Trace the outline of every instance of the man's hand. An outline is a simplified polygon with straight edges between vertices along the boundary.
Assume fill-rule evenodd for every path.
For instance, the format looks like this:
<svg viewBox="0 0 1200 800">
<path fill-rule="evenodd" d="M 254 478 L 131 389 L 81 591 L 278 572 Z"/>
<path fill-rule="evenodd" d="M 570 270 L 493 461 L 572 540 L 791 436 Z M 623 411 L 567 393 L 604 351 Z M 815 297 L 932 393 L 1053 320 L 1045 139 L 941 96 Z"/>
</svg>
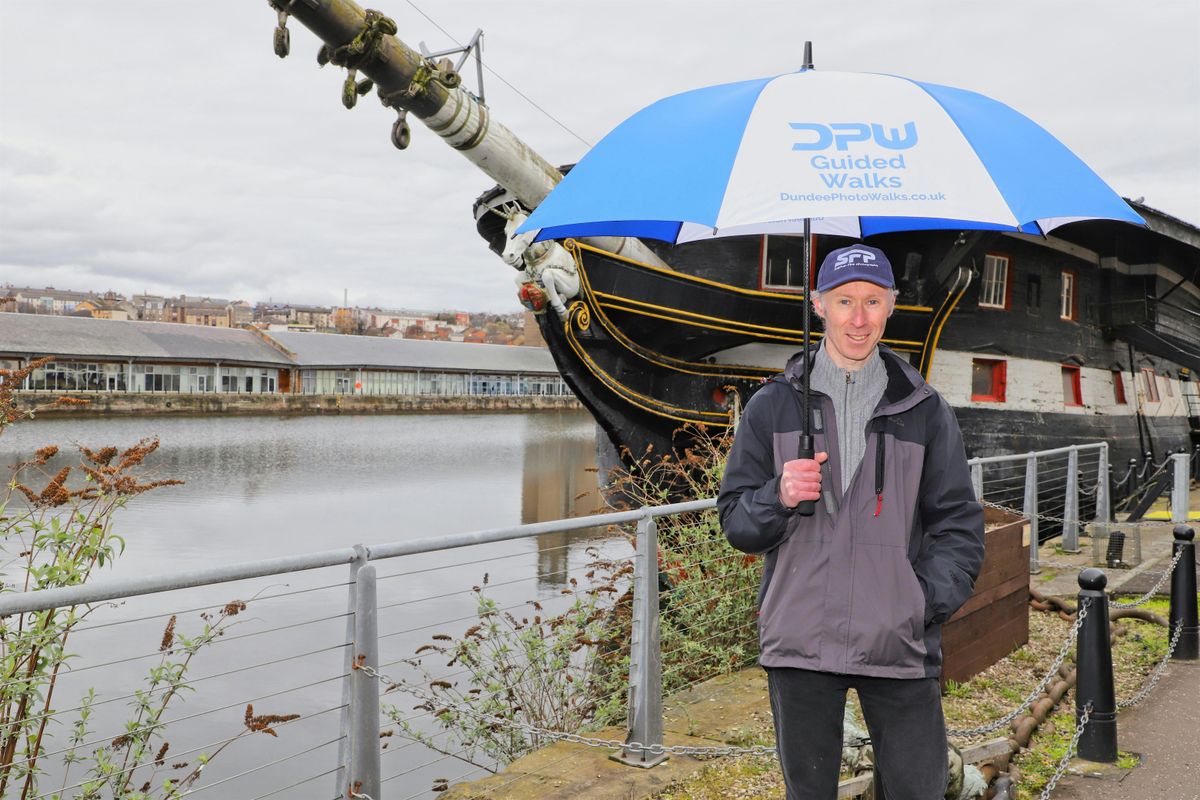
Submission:
<svg viewBox="0 0 1200 800">
<path fill-rule="evenodd" d="M 819 500 L 821 495 L 821 465 L 828 460 L 828 452 L 817 452 L 813 459 L 798 459 L 786 462 L 780 482 L 780 501 L 785 507 L 794 508 L 802 501 Z"/>
</svg>

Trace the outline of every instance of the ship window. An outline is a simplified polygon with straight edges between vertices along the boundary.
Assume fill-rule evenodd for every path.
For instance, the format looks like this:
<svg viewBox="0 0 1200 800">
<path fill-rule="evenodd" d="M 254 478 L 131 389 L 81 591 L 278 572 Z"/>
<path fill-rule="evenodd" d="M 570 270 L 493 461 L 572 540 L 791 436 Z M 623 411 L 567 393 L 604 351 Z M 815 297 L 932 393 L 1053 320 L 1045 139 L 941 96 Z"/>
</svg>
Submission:
<svg viewBox="0 0 1200 800">
<path fill-rule="evenodd" d="M 1006 256 L 985 255 L 979 303 L 980 307 L 1001 308 L 1008 308 L 1008 294 L 1009 260 Z"/>
<path fill-rule="evenodd" d="M 1005 402 L 1006 396 L 1006 362 L 1002 360 L 982 359 L 973 359 L 972 366 L 972 401 Z"/>
<path fill-rule="evenodd" d="M 763 236 L 762 255 L 762 287 L 767 288 L 803 290 L 803 243 L 801 237 L 787 236 Z M 811 272 L 815 275 L 818 268 L 817 264 L 811 263 Z"/>
<path fill-rule="evenodd" d="M 1114 391 L 1114 402 L 1118 405 L 1122 405 L 1127 404 L 1127 400 L 1124 385 L 1122 372 L 1113 369 L 1112 376 Z"/>
<path fill-rule="evenodd" d="M 1027 312 L 1035 314 L 1040 310 L 1041 302 L 1041 275 L 1028 275 L 1026 304 Z"/>
<path fill-rule="evenodd" d="M 1157 377 L 1153 370 L 1148 368 L 1142 368 L 1141 373 L 1143 380 L 1143 388 L 1146 402 L 1159 402 L 1160 398 L 1157 385 Z"/>
<path fill-rule="evenodd" d="M 1072 406 L 1082 406 L 1082 398 L 1080 372 L 1080 368 L 1076 366 L 1064 365 L 1061 368 L 1062 373 L 1063 395 L 1065 405 Z"/>
<path fill-rule="evenodd" d="M 1174 397 L 1172 381 L 1170 375 L 1165 375 L 1167 376 L 1163 376 L 1163 381 L 1166 389 L 1166 393 L 1167 397 Z"/>
<path fill-rule="evenodd" d="M 1076 282 L 1074 273 L 1067 271 L 1062 271 L 1060 314 L 1061 319 L 1073 321 L 1077 319 Z"/>
</svg>

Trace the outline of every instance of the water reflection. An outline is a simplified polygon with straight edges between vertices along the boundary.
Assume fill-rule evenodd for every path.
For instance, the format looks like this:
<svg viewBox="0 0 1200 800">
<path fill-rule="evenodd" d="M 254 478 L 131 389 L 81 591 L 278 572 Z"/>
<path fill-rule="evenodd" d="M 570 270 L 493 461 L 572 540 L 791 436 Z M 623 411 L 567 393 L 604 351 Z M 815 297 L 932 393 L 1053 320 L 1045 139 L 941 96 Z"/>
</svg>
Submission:
<svg viewBox="0 0 1200 800">
<path fill-rule="evenodd" d="M 588 515 L 603 511 L 603 501 L 597 488 L 596 444 L 580 438 L 546 437 L 530 443 L 525 450 L 522 487 L 522 523 Z M 603 529 L 587 529 L 582 531 L 553 533 L 538 537 L 538 586 L 542 589 L 563 587 L 566 583 L 571 545 L 607 535 Z"/>
<path fill-rule="evenodd" d="M 0 438 L 0 464 L 12 464 L 46 443 L 59 444 L 63 451 L 45 468 L 49 474 L 78 460 L 72 444 L 129 446 L 145 436 L 157 436 L 163 445 L 149 460 L 151 478 L 180 478 L 185 485 L 161 489 L 137 498 L 117 519 L 131 547 L 115 569 L 119 573 L 176 571 L 184 560 L 218 564 L 366 543 L 397 541 L 592 513 L 598 505 L 594 424 L 585 413 L 542 413 L 538 414 L 269 418 L 139 418 L 39 420 L 20 424 Z M 544 585 L 562 585 L 568 550 L 598 534 L 594 531 L 548 537 L 537 545 Z"/>
</svg>

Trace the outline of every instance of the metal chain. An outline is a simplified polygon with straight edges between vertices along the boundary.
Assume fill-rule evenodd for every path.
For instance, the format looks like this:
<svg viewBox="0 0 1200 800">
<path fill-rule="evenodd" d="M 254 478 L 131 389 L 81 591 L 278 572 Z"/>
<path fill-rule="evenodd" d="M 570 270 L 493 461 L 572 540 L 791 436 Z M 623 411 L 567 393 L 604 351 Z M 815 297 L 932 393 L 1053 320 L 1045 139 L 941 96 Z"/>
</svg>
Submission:
<svg viewBox="0 0 1200 800">
<path fill-rule="evenodd" d="M 1040 520 L 1062 524 L 1074 524 L 1082 527 L 1091 524 L 1087 521 L 1078 519 L 1069 521 L 1062 518 L 1039 513 L 1034 515 Z M 982 505 L 1011 513 L 1021 517 L 1028 516 L 1023 510 L 1003 505 L 986 500 L 979 500 Z M 1148 523 L 1142 522 L 1107 522 L 1101 523 L 1110 529 L 1129 528 L 1136 528 Z"/>
<path fill-rule="evenodd" d="M 1113 608 L 1133 608 L 1144 604 L 1150 600 L 1162 587 L 1171 575 L 1183 555 L 1183 548 L 1179 547 L 1170 564 L 1153 587 L 1136 601 L 1122 602 L 1111 601 L 1109 605 Z"/>
<path fill-rule="evenodd" d="M 450 703 L 444 698 L 438 698 L 413 685 L 400 683 L 366 665 L 354 667 L 367 675 L 424 700 L 493 725 L 522 732 L 527 735 L 551 741 L 563 741 L 591 747 L 659 755 L 666 754 L 696 756 L 777 755 L 776 748 L 768 746 L 739 747 L 731 746 L 692 746 L 680 745 L 670 746 L 659 744 L 646 745 L 639 742 L 627 742 L 586 737 L 579 734 L 552 730 L 481 712 L 469 707 Z"/>
<path fill-rule="evenodd" d="M 1156 668 L 1148 682 L 1139 692 L 1129 699 L 1117 702 L 1117 709 L 1123 709 L 1133 707 L 1142 701 L 1154 689 L 1165 670 L 1176 649 L 1184 627 L 1182 619 L 1177 622 L 1175 631 L 1166 654 Z"/>
<path fill-rule="evenodd" d="M 1059 763 L 1055 772 L 1039 796 L 1039 800 L 1049 800 L 1051 793 L 1061 778 L 1065 775 L 1069 762 L 1076 752 L 1080 738 L 1089 720 L 1092 705 L 1090 701 L 1083 709 L 1078 725 L 1066 751 Z"/>
<path fill-rule="evenodd" d="M 967 729 L 947 729 L 947 735 L 956 738 L 972 738 L 996 731 L 1011 723 L 1017 716 L 1031 705 L 1044 691 L 1061 667 L 1075 641 L 1090 606 L 1090 598 L 1084 597 L 1081 601 L 1076 620 L 1057 656 L 1043 679 L 1024 700 L 1021 705 L 1003 717 L 991 723 Z"/>
</svg>

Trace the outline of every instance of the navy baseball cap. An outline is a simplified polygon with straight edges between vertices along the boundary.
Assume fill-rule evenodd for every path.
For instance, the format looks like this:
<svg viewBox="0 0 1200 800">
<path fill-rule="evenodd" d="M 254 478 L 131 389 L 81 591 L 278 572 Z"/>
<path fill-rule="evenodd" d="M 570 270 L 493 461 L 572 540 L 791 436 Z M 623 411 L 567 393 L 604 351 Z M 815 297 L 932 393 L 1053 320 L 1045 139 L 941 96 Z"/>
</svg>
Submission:
<svg viewBox="0 0 1200 800">
<path fill-rule="evenodd" d="M 895 282 L 891 265 L 886 255 L 879 249 L 862 244 L 856 244 L 834 250 L 827 255 L 821 265 L 818 275 L 816 288 L 820 293 L 852 281 L 867 281 L 888 289 L 895 289 Z"/>
</svg>

